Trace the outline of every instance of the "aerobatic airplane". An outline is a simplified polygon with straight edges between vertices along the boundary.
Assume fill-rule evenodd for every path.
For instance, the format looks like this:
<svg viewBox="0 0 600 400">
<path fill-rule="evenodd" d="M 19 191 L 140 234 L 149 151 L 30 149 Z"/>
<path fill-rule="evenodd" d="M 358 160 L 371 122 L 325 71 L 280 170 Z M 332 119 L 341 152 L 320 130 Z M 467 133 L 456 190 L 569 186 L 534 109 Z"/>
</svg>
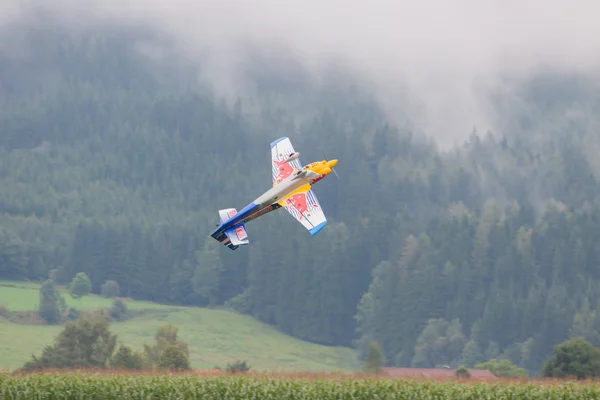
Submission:
<svg viewBox="0 0 600 400">
<path fill-rule="evenodd" d="M 235 208 L 219 209 L 220 223 L 211 236 L 234 251 L 241 245 L 249 244 L 248 235 L 245 229 L 245 223 L 282 207 L 286 208 L 288 212 L 306 228 L 313 236 L 325 226 L 327 221 L 314 192 L 311 186 L 333 172 L 338 160 L 325 160 L 311 163 L 302 167 L 299 158 L 299 153 L 295 152 L 291 142 L 288 137 L 282 137 L 271 143 L 271 154 L 273 187 L 264 193 L 244 208 L 238 212 Z"/>
</svg>

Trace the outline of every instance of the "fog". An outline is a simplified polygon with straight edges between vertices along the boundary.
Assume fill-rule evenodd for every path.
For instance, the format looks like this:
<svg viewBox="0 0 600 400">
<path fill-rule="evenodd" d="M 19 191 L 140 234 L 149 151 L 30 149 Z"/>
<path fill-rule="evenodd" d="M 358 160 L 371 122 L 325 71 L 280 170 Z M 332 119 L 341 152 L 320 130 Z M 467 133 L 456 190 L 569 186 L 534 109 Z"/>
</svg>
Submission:
<svg viewBox="0 0 600 400">
<path fill-rule="evenodd" d="M 340 63 L 354 73 L 361 83 L 372 90 L 388 112 L 391 119 L 405 111 L 406 104 L 400 105 L 397 96 L 408 92 L 414 105 L 409 111 L 425 132 L 444 146 L 467 136 L 475 126 L 480 132 L 494 128 L 495 115 L 487 100 L 489 90 L 505 90 L 504 78 L 524 79 L 540 68 L 589 73 L 600 70 L 600 3 L 596 1 L 520 0 L 391 1 L 323 0 L 284 1 L 278 0 L 206 0 L 202 1 L 180 0 L 163 1 L 145 0 L 83 2 L 71 0 L 55 0 L 47 9 L 58 10 L 65 23 L 81 27 L 92 24 L 108 26 L 117 22 L 138 25 L 149 24 L 176 38 L 177 47 L 191 60 L 207 50 L 211 55 L 210 68 L 204 70 L 203 77 L 216 82 L 223 95 L 232 95 L 239 86 L 240 48 L 249 43 L 267 51 L 279 46 L 296 55 L 315 75 L 332 60 Z M 6 23 L 18 15 L 29 16 L 38 0 L 20 1 L 3 0 L 0 10 L 0 23 Z"/>
</svg>

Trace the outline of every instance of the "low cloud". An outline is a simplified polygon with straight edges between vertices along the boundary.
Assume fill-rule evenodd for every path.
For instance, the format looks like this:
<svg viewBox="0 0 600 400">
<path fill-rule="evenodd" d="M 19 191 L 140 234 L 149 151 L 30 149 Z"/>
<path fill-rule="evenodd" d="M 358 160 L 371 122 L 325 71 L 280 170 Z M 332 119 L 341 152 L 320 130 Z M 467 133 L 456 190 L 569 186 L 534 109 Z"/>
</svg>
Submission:
<svg viewBox="0 0 600 400">
<path fill-rule="evenodd" d="M 115 22 L 139 25 L 150 25 L 174 37 L 179 50 L 192 59 L 208 52 L 212 61 L 204 73 L 221 83 L 223 91 L 236 91 L 242 58 L 240 50 L 249 44 L 267 50 L 284 48 L 303 62 L 308 69 L 316 73 L 331 61 L 343 64 L 365 84 L 370 86 L 392 118 L 406 111 L 406 103 L 397 101 L 397 95 L 409 93 L 414 105 L 409 111 L 426 133 L 436 139 L 443 146 L 466 137 L 474 126 L 483 131 L 493 128 L 494 112 L 487 100 L 487 94 L 503 87 L 504 78 L 526 78 L 541 67 L 590 74 L 600 69 L 600 3 L 596 1 L 531 0 L 527 1 L 507 0 L 406 1 L 308 0 L 289 2 L 278 0 L 176 0 L 164 1 L 144 0 L 83 2 L 71 0 L 55 0 L 48 9 L 60 9 L 60 18 L 74 26 L 109 26 Z M 0 25 L 19 15 L 26 16 L 40 1 L 14 2 L 5 0 L 0 7 Z"/>
</svg>

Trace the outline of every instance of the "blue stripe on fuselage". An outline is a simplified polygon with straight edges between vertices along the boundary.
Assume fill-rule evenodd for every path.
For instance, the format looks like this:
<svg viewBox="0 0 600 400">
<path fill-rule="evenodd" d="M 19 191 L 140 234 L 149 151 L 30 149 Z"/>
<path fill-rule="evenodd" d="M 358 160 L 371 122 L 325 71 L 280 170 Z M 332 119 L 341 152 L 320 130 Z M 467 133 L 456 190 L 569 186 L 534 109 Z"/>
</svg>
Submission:
<svg viewBox="0 0 600 400">
<path fill-rule="evenodd" d="M 237 213 L 234 217 L 220 225 L 211 235 L 213 238 L 217 238 L 221 233 L 237 224 L 238 223 L 253 212 L 257 211 L 259 204 L 251 203 L 245 207 Z"/>
</svg>

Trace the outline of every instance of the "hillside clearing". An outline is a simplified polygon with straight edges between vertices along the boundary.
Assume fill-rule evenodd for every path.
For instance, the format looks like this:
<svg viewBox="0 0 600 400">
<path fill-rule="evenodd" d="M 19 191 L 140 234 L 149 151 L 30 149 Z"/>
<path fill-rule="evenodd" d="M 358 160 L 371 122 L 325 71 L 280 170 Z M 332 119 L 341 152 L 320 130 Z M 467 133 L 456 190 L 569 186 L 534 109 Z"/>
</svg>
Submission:
<svg viewBox="0 0 600 400">
<path fill-rule="evenodd" d="M 123 322 L 113 322 L 110 329 L 118 335 L 118 341 L 141 351 L 143 344 L 151 344 L 157 328 L 163 324 L 170 323 L 179 328 L 179 336 L 189 344 L 191 364 L 193 368 L 205 369 L 240 360 L 247 360 L 254 370 L 319 371 L 347 371 L 358 367 L 354 351 L 348 348 L 323 346 L 302 341 L 286 335 L 269 326 L 249 317 L 225 310 L 190 307 L 176 307 L 148 302 L 139 302 L 132 300 L 125 302 L 130 309 L 144 309 L 153 310 L 152 314 L 139 316 Z M 0 316 L 0 369 L 17 369 L 30 358 L 32 353 L 36 355 L 62 331 L 62 326 L 12 324 Z M 9 310 L 32 311 L 38 306 L 38 284 L 0 281 L 0 300 Z M 110 308 L 111 300 L 96 296 L 86 296 L 82 301 L 83 309 Z M 62 293 L 69 306 L 78 308 L 79 301 L 71 299 L 67 293 Z"/>
</svg>

